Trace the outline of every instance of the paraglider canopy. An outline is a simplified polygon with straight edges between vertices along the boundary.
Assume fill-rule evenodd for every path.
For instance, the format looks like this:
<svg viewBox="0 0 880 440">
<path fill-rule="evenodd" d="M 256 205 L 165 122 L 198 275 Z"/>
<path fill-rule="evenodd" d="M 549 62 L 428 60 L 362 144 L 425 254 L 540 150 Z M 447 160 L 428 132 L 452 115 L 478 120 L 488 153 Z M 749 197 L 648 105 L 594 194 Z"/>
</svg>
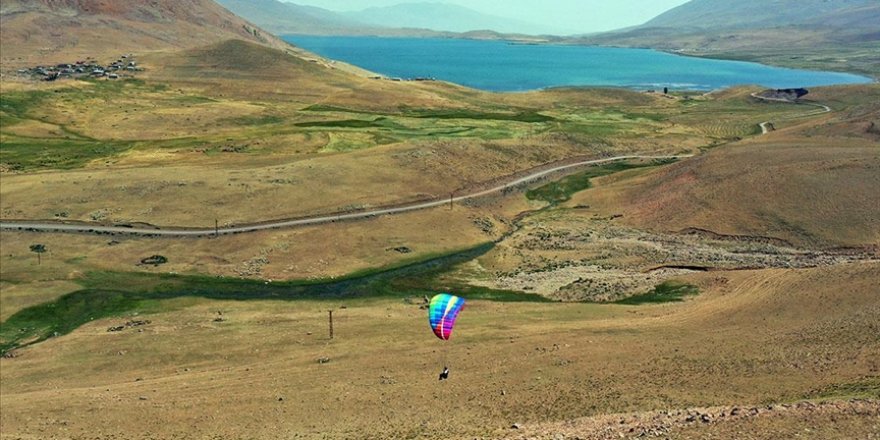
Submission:
<svg viewBox="0 0 880 440">
<path fill-rule="evenodd" d="M 440 294 L 433 297 L 430 302 L 429 313 L 429 322 L 432 329 L 437 337 L 443 340 L 449 340 L 458 315 L 465 303 L 465 299 L 449 294 Z"/>
</svg>

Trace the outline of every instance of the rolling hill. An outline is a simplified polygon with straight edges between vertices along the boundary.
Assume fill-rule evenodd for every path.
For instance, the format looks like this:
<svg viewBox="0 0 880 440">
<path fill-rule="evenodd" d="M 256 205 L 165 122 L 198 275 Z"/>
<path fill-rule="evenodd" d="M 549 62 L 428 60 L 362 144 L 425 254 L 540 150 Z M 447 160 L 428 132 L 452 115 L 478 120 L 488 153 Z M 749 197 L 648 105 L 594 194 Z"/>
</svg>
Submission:
<svg viewBox="0 0 880 440">
<path fill-rule="evenodd" d="M 831 26 L 836 27 L 845 26 L 867 28 L 876 28 L 876 11 L 880 10 L 880 4 L 872 0 L 775 0 L 771 1 L 751 0 L 732 2 L 720 0 L 694 0 L 664 13 L 641 26 L 641 28 L 652 28 L 656 27 L 685 29 L 694 27 L 708 29 L 731 28 L 768 28 L 784 26 L 803 25 Z"/>
<path fill-rule="evenodd" d="M 547 30 L 531 24 L 485 14 L 464 7 L 435 3 L 409 3 L 386 7 L 369 8 L 361 11 L 336 12 L 321 8 L 274 0 L 217 0 L 220 4 L 239 15 L 278 35 L 290 34 L 407 37 L 431 38 L 435 37 L 448 38 L 454 37 L 480 39 L 525 38 L 524 33 L 540 33 Z M 502 34 L 518 30 L 520 34 Z"/>
<path fill-rule="evenodd" d="M 73 57 L 116 55 L 120 53 L 195 47 L 229 39 L 239 39 L 277 48 L 291 48 L 286 43 L 232 13 L 210 0 L 86 0 L 39 1 L 9 0 L 0 5 L 0 26 L 2 30 L 4 68 L 19 64 L 30 59 L 68 61 Z"/>
<path fill-rule="evenodd" d="M 880 33 L 876 25 L 880 20 L 880 4 L 872 0 L 810 1 L 778 0 L 770 2 L 755 0 L 732 2 L 717 0 L 694 0 L 669 11 L 640 26 L 602 34 L 582 37 L 576 42 L 584 44 L 631 47 L 645 47 L 697 56 L 754 61 L 790 67 L 856 72 L 875 76 L 880 75 Z"/>
<path fill-rule="evenodd" d="M 406 3 L 385 7 L 374 7 L 359 11 L 343 13 L 345 17 L 370 25 L 387 28 L 407 28 L 428 29 L 436 31 L 459 32 L 466 32 L 482 30 L 490 30 L 498 32 L 511 32 L 537 34 L 546 33 L 547 29 L 533 24 L 483 13 L 462 6 L 440 3 L 422 2 L 420 3 Z"/>
<path fill-rule="evenodd" d="M 302 34 L 315 35 L 356 34 L 380 32 L 380 30 L 322 8 L 283 2 L 276 0 L 218 0 L 218 3 L 239 15 L 277 34 Z"/>
<path fill-rule="evenodd" d="M 320 215 L 336 219 L 328 224 L 199 238 L 150 237 L 123 232 L 70 234 L 3 227 L 0 233 L 0 438 L 298 438 L 452 439 L 487 438 L 873 438 L 880 415 L 880 305 L 876 280 L 880 277 L 880 84 L 816 88 L 799 104 L 758 101 L 746 87 L 711 93 L 646 93 L 617 89 L 562 88 L 497 95 L 437 81 L 397 81 L 354 74 L 357 69 L 288 46 L 209 0 L 2 0 L 3 70 L 16 63 L 43 63 L 134 51 L 143 70 L 129 78 L 47 82 L 3 72 L 0 83 L 0 220 L 39 219 L 127 228 L 222 227 Z M 438 341 L 425 325 L 424 295 L 458 292 L 469 300 L 453 341 Z M 531 186 L 519 177 L 574 161 L 633 154 L 682 155 L 679 161 L 636 160 L 552 174 Z M 344 214 L 439 200 L 443 207 L 348 221 Z M 444 201 L 506 183 L 504 191 L 477 199 Z M 797 38 L 798 34 L 764 29 L 764 38 Z M 447 363 L 454 371 L 449 381 L 437 381 L 436 373 Z M 336 327 L 327 335 L 327 311 Z M 775 130 L 759 136 L 768 120 Z"/>
<path fill-rule="evenodd" d="M 354 106 L 361 108 L 382 109 L 395 108 L 402 103 L 421 106 L 445 105 L 458 107 L 457 99 L 449 99 L 442 96 L 458 91 L 458 87 L 437 83 L 400 83 L 368 79 L 372 74 L 341 62 L 330 61 L 298 50 L 281 50 L 247 41 L 232 39 L 205 46 L 167 53 L 150 54 L 143 57 L 143 61 L 159 68 L 144 72 L 144 78 L 161 82 L 187 86 L 199 89 L 210 88 L 212 92 L 243 100 L 312 104 L 319 102 L 329 105 Z"/>
<path fill-rule="evenodd" d="M 876 254 L 880 248 L 880 158 L 877 153 L 878 136 L 875 128 L 880 122 L 879 89 L 875 86 L 844 87 L 817 90 L 813 97 L 833 106 L 836 111 L 816 121 L 799 124 L 721 148 L 713 149 L 698 157 L 627 181 L 611 182 L 605 188 L 575 199 L 572 204 L 586 204 L 624 214 L 625 222 L 640 228 L 674 232 L 693 231 L 742 240 L 773 238 L 798 247 L 814 249 L 858 249 Z"/>
</svg>

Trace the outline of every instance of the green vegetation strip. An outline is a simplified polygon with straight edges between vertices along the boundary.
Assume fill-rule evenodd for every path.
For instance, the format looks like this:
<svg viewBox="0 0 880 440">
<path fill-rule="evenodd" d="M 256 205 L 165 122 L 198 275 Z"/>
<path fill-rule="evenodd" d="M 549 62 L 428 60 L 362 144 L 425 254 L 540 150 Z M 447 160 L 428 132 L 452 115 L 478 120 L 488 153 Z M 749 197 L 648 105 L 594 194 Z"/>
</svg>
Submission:
<svg viewBox="0 0 880 440">
<path fill-rule="evenodd" d="M 539 123 L 555 121 L 556 119 L 533 110 L 526 110 L 515 113 L 487 112 L 483 111 L 462 109 L 402 109 L 402 113 L 398 116 L 423 119 L 436 119 L 440 120 L 447 119 L 490 120 L 499 121 L 506 121 L 530 123 Z M 352 109 L 327 105 L 317 104 L 305 108 L 303 111 L 316 112 L 330 112 L 364 114 L 379 114 L 373 112 L 356 110 Z"/>
<path fill-rule="evenodd" d="M 848 398 L 863 398 L 876 399 L 880 398 L 880 377 L 865 377 L 853 382 L 834 384 L 824 388 L 818 389 L 799 397 L 795 400 L 807 399 L 814 400 L 839 399 Z"/>
<path fill-rule="evenodd" d="M 361 120 L 353 119 L 349 120 L 323 121 L 304 122 L 293 124 L 299 127 L 310 128 L 377 128 L 400 129 L 405 129 L 407 128 L 395 123 L 387 118 L 381 117 L 374 120 Z"/>
<path fill-rule="evenodd" d="M 370 112 L 351 109 L 340 107 L 321 104 L 317 104 L 309 106 L 303 109 L 303 111 L 316 112 L 335 112 L 346 113 L 365 114 L 372 113 Z"/>
<path fill-rule="evenodd" d="M 221 122 L 224 124 L 240 126 L 257 126 L 279 124 L 285 121 L 283 117 L 276 115 L 258 115 L 256 116 L 244 116 L 225 119 Z"/>
<path fill-rule="evenodd" d="M 408 117 L 430 119 L 460 119 L 487 120 L 508 121 L 530 123 L 538 123 L 554 121 L 553 117 L 547 116 L 534 111 L 526 111 L 518 113 L 507 113 L 485 112 L 466 110 L 441 110 L 435 111 L 423 110 L 408 111 L 404 115 Z"/>
<path fill-rule="evenodd" d="M 60 131 L 66 134 L 66 138 L 33 138 L 18 136 L 4 132 L 0 144 L 0 163 L 11 169 L 22 171 L 45 169 L 68 169 L 80 167 L 93 160 L 113 156 L 134 147 L 134 142 L 108 141 L 96 140 L 70 131 L 62 125 L 58 125 Z M 117 81 L 98 81 L 89 79 L 81 81 L 92 83 L 92 87 L 73 87 L 61 88 L 51 91 L 20 91 L 4 92 L 0 97 L 0 130 L 29 119 L 52 124 L 52 122 L 40 117 L 36 111 L 48 101 L 53 100 L 85 105 L 91 100 L 107 101 L 118 98 L 126 93 L 147 93 L 165 90 L 167 86 L 160 84 L 147 85 L 144 81 L 133 79 Z"/>
<path fill-rule="evenodd" d="M 616 304 L 629 305 L 634 305 L 655 304 L 681 302 L 688 297 L 697 295 L 700 291 L 696 286 L 668 281 L 658 285 L 648 293 L 627 298 L 616 302 Z"/>
<path fill-rule="evenodd" d="M 481 256 L 493 248 L 495 244 L 486 244 L 467 250 L 410 262 L 396 267 L 361 271 L 342 279 L 301 282 L 273 282 L 202 276 L 139 273 L 93 272 L 78 281 L 83 288 L 53 301 L 24 309 L 16 313 L 0 324 L 0 354 L 70 333 L 88 322 L 106 318 L 158 313 L 181 306 L 168 300 L 182 298 L 199 298 L 233 301 L 266 300 L 289 301 L 329 301 L 386 298 L 403 299 L 433 295 L 444 291 L 462 295 L 471 300 L 484 300 L 502 302 L 553 302 L 539 295 L 471 286 L 439 279 L 454 266 Z M 698 293 L 698 289 L 690 285 L 667 282 L 646 294 L 621 300 L 616 304 L 637 305 L 679 302 Z"/>
<path fill-rule="evenodd" d="M 40 104 L 42 101 L 53 94 L 51 92 L 43 91 L 35 91 L 17 92 L 4 92 L 0 97 L 0 111 L 20 118 L 25 118 L 29 110 Z"/>
<path fill-rule="evenodd" d="M 4 164 L 11 169 L 22 171 L 40 169 L 70 169 L 80 167 L 93 160 L 113 156 L 129 149 L 134 145 L 130 142 L 111 142 L 75 139 L 38 139 L 4 135 L 0 148 L 0 163 Z"/>
<path fill-rule="evenodd" d="M 286 301 L 309 300 L 338 300 L 342 298 L 403 298 L 429 296 L 438 293 L 436 277 L 453 266 L 480 256 L 491 250 L 494 244 L 485 244 L 472 249 L 410 262 L 397 267 L 364 271 L 353 274 L 343 279 L 302 282 L 268 283 L 261 281 L 194 276 L 136 273 L 92 272 L 79 281 L 83 289 L 63 296 L 52 302 L 27 308 L 16 313 L 0 324 L 0 353 L 66 334 L 93 320 L 136 313 L 156 313 L 169 309 L 171 303 L 162 300 L 190 297 L 224 300 L 281 300 Z M 538 295 L 454 285 L 444 282 L 444 288 L 474 299 L 509 302 L 518 301 L 547 302 L 548 300 Z"/>
<path fill-rule="evenodd" d="M 674 159 L 668 160 L 660 160 L 644 163 L 616 162 L 590 168 L 582 172 L 565 177 L 557 181 L 552 182 L 537 188 L 527 191 L 526 196 L 529 200 L 540 200 L 554 205 L 570 200 L 573 194 L 591 188 L 592 184 L 591 179 L 612 174 L 626 170 L 664 165 L 674 163 Z"/>
</svg>

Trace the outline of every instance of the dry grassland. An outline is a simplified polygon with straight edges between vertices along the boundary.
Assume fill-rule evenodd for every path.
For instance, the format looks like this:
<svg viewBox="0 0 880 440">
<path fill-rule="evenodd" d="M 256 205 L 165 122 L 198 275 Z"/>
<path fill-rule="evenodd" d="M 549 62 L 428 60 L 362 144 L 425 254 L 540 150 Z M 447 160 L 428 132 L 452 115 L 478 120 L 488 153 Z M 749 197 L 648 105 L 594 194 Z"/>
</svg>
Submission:
<svg viewBox="0 0 880 440">
<path fill-rule="evenodd" d="M 344 74 L 347 68 L 234 40 L 182 52 L 156 51 L 142 55 L 147 71 L 136 81 L 39 84 L 3 78 L 0 111 L 0 217 L 207 227 L 265 221 L 446 197 L 547 163 L 583 156 L 706 152 L 693 159 L 594 178 L 594 187 L 549 205 L 516 193 L 454 206 L 361 221 L 206 239 L 159 239 L 4 231 L 0 236 L 0 318 L 6 338 L 10 317 L 85 287 L 94 273 L 126 281 L 125 272 L 152 273 L 143 289 L 169 282 L 159 274 L 226 276 L 265 280 L 326 280 L 499 241 L 494 250 L 407 292 L 364 297 L 210 300 L 181 291 L 172 299 L 148 299 L 118 317 L 94 319 L 70 333 L 13 351 L 16 356 L 0 359 L 2 438 L 468 438 L 639 435 L 640 431 L 605 430 L 608 419 L 668 409 L 750 406 L 830 399 L 836 404 L 808 418 L 812 431 L 830 439 L 875 435 L 877 413 L 853 414 L 851 398 L 880 398 L 880 313 L 877 250 L 880 240 L 880 157 L 877 145 L 877 86 L 825 88 L 810 96 L 835 108 L 833 114 L 803 116 L 811 107 L 755 101 L 748 87 L 705 95 L 667 97 L 624 91 L 564 89 L 517 94 L 488 94 L 441 83 L 397 83 Z M 698 289 L 681 302 L 650 305 L 539 302 L 543 298 L 505 292 L 500 297 L 534 302 L 472 300 L 462 315 L 453 342 L 444 346 L 429 333 L 420 304 L 423 290 L 475 286 L 531 292 L 560 301 L 612 301 L 639 294 L 669 280 Z M 700 425 L 672 424 L 662 433 L 672 438 L 770 438 L 775 431 L 796 434 L 803 412 Z M 336 310 L 336 340 L 325 338 L 327 309 Z M 152 254 L 166 256 L 169 263 L 157 267 L 137 265 Z M 438 384 L 435 375 L 446 361 L 452 368 L 452 380 Z M 151 323 L 108 333 L 107 328 L 140 318 Z M 28 247 L 37 242 L 49 247 L 40 264 Z M 768 121 L 780 130 L 757 139 L 759 123 Z M 109 291 L 139 286 L 102 286 Z"/>
<path fill-rule="evenodd" d="M 247 47 L 245 42 L 228 42 L 221 45 L 157 58 L 151 79 L 109 83 L 65 82 L 50 86 L 4 81 L 2 149 L 3 175 L 0 208 L 3 217 L 151 223 L 159 225 L 206 226 L 218 219 L 225 224 L 259 221 L 439 197 L 530 168 L 570 157 L 628 153 L 677 154 L 738 138 L 738 127 L 751 127 L 739 135 L 755 131 L 759 121 L 803 112 L 799 107 L 750 102 L 741 95 L 678 100 L 625 91 L 587 90 L 555 90 L 543 93 L 491 95 L 441 84 L 399 83 L 348 77 L 350 90 L 374 96 L 366 100 L 302 83 L 327 79 L 318 74 L 324 67 L 266 48 Z M 286 83 L 300 84 L 285 94 L 308 90 L 322 95 L 321 99 L 261 94 L 260 87 Z M 241 60 L 226 60 L 238 53 L 255 53 L 268 72 L 235 69 L 230 73 L 212 66 L 250 66 Z M 730 128 L 707 134 L 693 115 L 716 108 L 727 116 L 713 123 Z M 176 74 L 174 62 L 203 73 L 207 78 Z M 222 83 L 237 87 L 238 94 L 224 93 Z M 194 80 L 201 88 L 185 85 Z"/>
<path fill-rule="evenodd" d="M 728 405 L 749 406 L 822 398 L 877 397 L 880 351 L 878 336 L 877 264 L 855 264 L 821 269 L 724 272 L 686 277 L 705 293 L 684 303 L 642 307 L 606 305 L 471 302 L 461 317 L 446 356 L 453 372 L 450 382 L 438 383 L 435 376 L 444 359 L 442 344 L 431 335 L 419 306 L 392 299 L 273 302 L 218 302 L 183 298 L 168 302 L 168 312 L 146 316 L 151 324 L 110 334 L 106 329 L 132 318 L 97 320 L 68 335 L 22 350 L 15 359 L 2 359 L 4 438 L 68 437 L 73 438 L 305 438 L 344 437 L 373 438 L 468 438 L 506 436 L 513 422 L 528 427 L 596 415 Z M 873 419 L 843 417 L 841 433 L 871 432 Z M 327 342 L 326 309 L 336 309 L 336 340 Z M 778 424 L 745 422 L 744 428 L 768 436 Z M 712 427 L 710 431 L 686 429 L 675 439 L 727 430 Z M 578 427 L 575 420 L 559 432 Z M 224 322 L 212 322 L 221 310 Z"/>
<path fill-rule="evenodd" d="M 3 253 L 0 257 L 1 272 L 4 280 L 26 283 L 33 280 L 64 280 L 92 270 L 127 272 L 206 274 L 273 280 L 328 279 L 363 270 L 389 266 L 401 261 L 421 258 L 467 248 L 496 239 L 507 229 L 507 217 L 502 214 L 485 216 L 484 211 L 458 207 L 453 211 L 438 209 L 355 222 L 348 222 L 289 230 L 271 231 L 206 239 L 160 239 L 62 234 L 36 234 L 3 232 L 0 237 Z M 158 267 L 139 265 L 140 260 L 153 255 L 163 255 L 169 259 L 168 263 Z M 29 251 L 29 246 L 35 243 L 45 244 L 49 251 L 42 256 L 43 264 L 38 266 L 36 255 Z M 479 222 L 487 222 L 495 227 L 487 232 Z M 5 302 L 7 294 L 14 294 L 4 287 L 2 294 Z M 406 248 L 403 254 L 395 248 Z"/>
<path fill-rule="evenodd" d="M 622 221 L 633 226 L 661 231 L 677 232 L 689 228 L 700 228 L 720 234 L 760 237 L 786 241 L 797 246 L 830 248 L 872 246 L 875 250 L 880 241 L 880 149 L 865 140 L 804 138 L 793 140 L 785 139 L 783 134 L 770 134 L 760 143 L 747 143 L 718 150 L 692 160 L 626 180 L 611 178 L 609 184 L 596 191 L 579 194 L 571 203 L 592 205 L 598 212 L 624 214 Z"/>
</svg>

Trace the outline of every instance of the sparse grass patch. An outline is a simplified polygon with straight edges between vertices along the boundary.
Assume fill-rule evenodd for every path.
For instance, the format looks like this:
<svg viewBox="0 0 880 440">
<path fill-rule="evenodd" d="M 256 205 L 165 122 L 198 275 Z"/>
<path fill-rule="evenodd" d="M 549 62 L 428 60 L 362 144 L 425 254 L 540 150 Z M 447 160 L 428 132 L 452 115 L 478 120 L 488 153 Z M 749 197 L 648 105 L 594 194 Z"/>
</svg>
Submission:
<svg viewBox="0 0 880 440">
<path fill-rule="evenodd" d="M 669 281 L 658 285 L 648 293 L 627 298 L 616 302 L 616 304 L 629 305 L 659 304 L 664 303 L 682 302 L 685 298 L 699 294 L 699 289 L 692 285 Z"/>
<path fill-rule="evenodd" d="M 597 122 L 575 123 L 569 123 L 561 124 L 553 129 L 554 132 L 565 134 L 573 137 L 577 139 L 581 139 L 587 141 L 599 138 L 604 138 L 612 136 L 621 132 L 621 127 L 617 124 L 605 121 L 595 121 Z"/>
<path fill-rule="evenodd" d="M 284 122 L 284 118 L 277 115 L 255 115 L 253 116 L 244 116 L 226 119 L 217 122 L 219 123 L 241 126 L 257 126 L 277 124 Z"/>
<path fill-rule="evenodd" d="M 296 123 L 295 125 L 299 127 L 312 128 L 352 128 L 356 129 L 363 128 L 376 128 L 399 129 L 407 129 L 404 127 L 395 123 L 387 118 L 379 118 L 374 120 L 358 120 L 354 119 L 350 120 L 328 121 L 317 121 Z"/>
<path fill-rule="evenodd" d="M 841 399 L 864 398 L 875 399 L 880 398 L 880 377 L 867 377 L 858 381 L 831 385 L 804 395 L 800 398 L 807 399 L 823 400 L 828 399 Z"/>
<path fill-rule="evenodd" d="M 484 244 L 471 249 L 442 255 L 434 255 L 388 267 L 359 271 L 341 279 L 267 283 L 262 281 L 196 276 L 138 273 L 92 272 L 79 281 L 83 289 L 65 295 L 52 302 L 29 307 L 14 314 L 0 324 L 0 353 L 69 333 L 89 321 L 134 313 L 156 313 L 174 308 L 167 300 L 185 297 L 199 297 L 218 300 L 282 300 L 286 301 L 384 298 L 403 298 L 437 293 L 437 276 L 453 266 L 479 256 L 491 249 L 493 244 Z M 545 298 L 536 295 L 461 285 L 456 285 L 451 289 L 472 299 L 512 302 L 548 302 Z M 105 286 L 117 286 L 110 290 Z"/>
<path fill-rule="evenodd" d="M 526 192 L 526 197 L 530 200 L 541 200 L 554 205 L 570 200 L 572 195 L 576 193 L 591 188 L 591 179 L 631 169 L 664 165 L 673 162 L 667 161 L 655 161 L 650 163 L 641 163 L 617 162 L 594 167 L 579 173 L 571 175 Z"/>
<path fill-rule="evenodd" d="M 35 139 L 4 135 L 0 144 L 0 162 L 15 170 L 52 169 L 70 169 L 80 167 L 92 160 L 115 155 L 132 147 L 132 143 L 126 142 L 99 141 L 76 139 Z"/>
<path fill-rule="evenodd" d="M 0 111 L 23 119 L 29 110 L 41 104 L 43 100 L 52 95 L 50 91 L 16 91 L 14 92 L 5 92 L 0 95 Z"/>
<path fill-rule="evenodd" d="M 353 132 L 335 132 L 328 133 L 329 142 L 319 151 L 323 153 L 338 152 L 349 152 L 367 148 L 371 146 L 377 145 L 383 140 L 369 133 Z M 390 143 L 386 138 L 385 143 Z"/>
<path fill-rule="evenodd" d="M 24 121 L 22 118 L 14 116 L 6 111 L 0 111 L 0 127 L 6 128 Z"/>
<path fill-rule="evenodd" d="M 355 110 L 336 106 L 319 104 L 315 104 L 310 106 L 303 109 L 302 111 L 315 112 L 331 112 L 350 113 L 363 114 L 369 112 Z"/>
<path fill-rule="evenodd" d="M 140 312 L 150 313 L 162 310 L 157 301 L 140 296 L 132 295 L 122 291 L 94 289 L 84 289 L 63 296 L 52 302 L 29 307 L 16 313 L 0 324 L 0 352 L 5 353 L 19 346 L 40 342 L 52 337 L 67 334 L 89 321 L 120 315 L 136 310 Z"/>
<path fill-rule="evenodd" d="M 201 104 L 214 103 L 218 102 L 217 100 L 207 97 L 195 95 L 181 95 L 176 97 L 172 100 L 179 103 L 188 104 Z"/>
<path fill-rule="evenodd" d="M 469 110 L 409 110 L 403 114 L 408 117 L 427 119 L 463 119 L 486 120 L 506 121 L 530 123 L 537 123 L 550 122 L 556 119 L 542 114 L 535 111 L 526 111 L 518 113 L 507 113 L 485 112 Z"/>
<path fill-rule="evenodd" d="M 635 121 L 643 120 L 647 120 L 655 122 L 663 122 L 668 120 L 668 115 L 656 113 L 632 112 L 624 112 L 623 115 L 624 119 Z"/>
</svg>

